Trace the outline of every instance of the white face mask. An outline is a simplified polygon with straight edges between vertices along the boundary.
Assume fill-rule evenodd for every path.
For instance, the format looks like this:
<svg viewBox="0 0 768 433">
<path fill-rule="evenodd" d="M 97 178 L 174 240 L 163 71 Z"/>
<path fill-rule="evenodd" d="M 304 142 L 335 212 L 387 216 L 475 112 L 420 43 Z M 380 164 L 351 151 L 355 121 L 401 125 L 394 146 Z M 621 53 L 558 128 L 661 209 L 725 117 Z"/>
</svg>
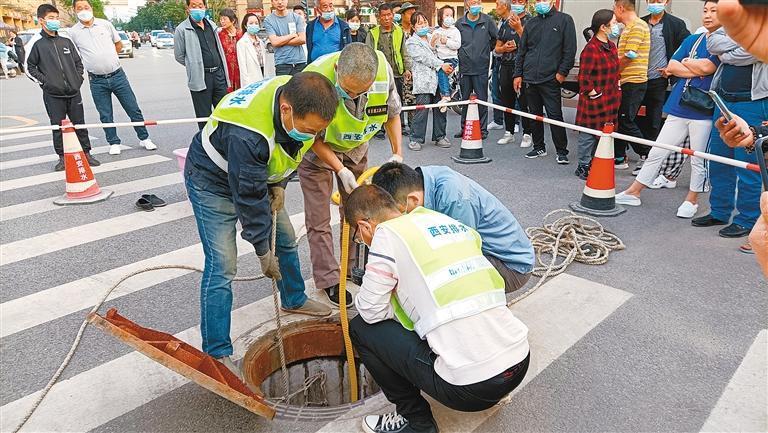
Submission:
<svg viewBox="0 0 768 433">
<path fill-rule="evenodd" d="M 348 22 L 349 26 L 352 31 L 356 31 L 360 29 L 361 23 L 353 22 Z"/>
<path fill-rule="evenodd" d="M 78 19 L 83 22 L 87 22 L 91 21 L 94 17 L 93 12 L 92 10 L 83 10 L 77 13 L 77 15 Z"/>
</svg>

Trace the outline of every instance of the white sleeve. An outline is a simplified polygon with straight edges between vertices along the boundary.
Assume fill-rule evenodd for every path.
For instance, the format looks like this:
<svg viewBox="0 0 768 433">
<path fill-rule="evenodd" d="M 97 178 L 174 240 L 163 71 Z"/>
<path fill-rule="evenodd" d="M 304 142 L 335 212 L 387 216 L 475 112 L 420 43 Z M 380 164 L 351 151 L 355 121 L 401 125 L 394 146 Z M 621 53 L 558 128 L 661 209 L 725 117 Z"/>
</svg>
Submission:
<svg viewBox="0 0 768 433">
<path fill-rule="evenodd" d="M 391 298 L 397 287 L 399 279 L 390 239 L 391 234 L 385 229 L 377 229 L 371 246 L 361 289 L 355 299 L 355 306 L 362 319 L 367 323 L 371 324 L 394 318 L 394 310 L 391 303 Z"/>
</svg>

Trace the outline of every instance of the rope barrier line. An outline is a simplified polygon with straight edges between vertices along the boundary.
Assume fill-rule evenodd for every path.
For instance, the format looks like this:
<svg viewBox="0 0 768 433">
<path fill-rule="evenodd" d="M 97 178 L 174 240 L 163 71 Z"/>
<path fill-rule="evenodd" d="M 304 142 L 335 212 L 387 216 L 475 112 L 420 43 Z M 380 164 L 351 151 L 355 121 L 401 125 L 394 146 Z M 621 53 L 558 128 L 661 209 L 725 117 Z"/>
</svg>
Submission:
<svg viewBox="0 0 768 433">
<path fill-rule="evenodd" d="M 458 101 L 443 103 L 425 104 L 421 105 L 409 106 L 404 106 L 400 109 L 403 111 L 413 111 L 429 109 L 434 108 L 438 108 L 454 106 L 467 105 L 473 103 L 474 100 L 466 100 L 464 101 Z"/>
</svg>

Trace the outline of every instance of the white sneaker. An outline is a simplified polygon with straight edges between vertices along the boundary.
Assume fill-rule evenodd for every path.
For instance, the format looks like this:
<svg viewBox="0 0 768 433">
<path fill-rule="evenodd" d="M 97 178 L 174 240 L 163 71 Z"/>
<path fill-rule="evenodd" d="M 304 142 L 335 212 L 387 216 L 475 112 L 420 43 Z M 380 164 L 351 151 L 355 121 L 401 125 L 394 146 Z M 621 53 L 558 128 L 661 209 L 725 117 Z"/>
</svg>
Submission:
<svg viewBox="0 0 768 433">
<path fill-rule="evenodd" d="M 668 180 L 665 176 L 660 174 L 652 183 L 648 188 L 654 189 L 667 188 L 672 189 L 676 187 L 677 183 L 675 180 Z"/>
<path fill-rule="evenodd" d="M 140 141 L 139 145 L 147 150 L 156 150 L 157 146 L 153 143 L 151 139 L 147 138 L 149 139 L 142 140 Z"/>
<path fill-rule="evenodd" d="M 522 148 L 527 148 L 532 146 L 532 136 L 529 134 L 524 134 L 521 141 L 520 146 Z"/>
<path fill-rule="evenodd" d="M 121 145 L 119 144 L 112 144 L 114 145 L 110 145 L 109 152 L 107 152 L 111 155 L 120 155 L 121 153 Z"/>
<path fill-rule="evenodd" d="M 488 130 L 499 130 L 504 129 L 504 126 L 500 124 L 498 124 L 493 121 L 489 123 L 487 127 Z"/>
<path fill-rule="evenodd" d="M 640 198 L 633 195 L 627 194 L 624 192 L 615 195 L 615 203 L 618 204 L 632 206 L 640 206 L 641 202 Z"/>
<path fill-rule="evenodd" d="M 504 136 L 496 142 L 500 145 L 505 145 L 510 143 L 514 139 L 514 135 L 508 131 L 505 131 Z"/>
<path fill-rule="evenodd" d="M 677 217 L 682 218 L 686 218 L 686 219 L 694 217 L 698 209 L 698 204 L 694 204 L 688 201 L 684 201 L 679 207 L 677 211 Z"/>
<path fill-rule="evenodd" d="M 520 127 L 519 129 L 519 124 L 515 124 L 514 127 L 514 132 L 515 134 L 519 133 Z"/>
</svg>

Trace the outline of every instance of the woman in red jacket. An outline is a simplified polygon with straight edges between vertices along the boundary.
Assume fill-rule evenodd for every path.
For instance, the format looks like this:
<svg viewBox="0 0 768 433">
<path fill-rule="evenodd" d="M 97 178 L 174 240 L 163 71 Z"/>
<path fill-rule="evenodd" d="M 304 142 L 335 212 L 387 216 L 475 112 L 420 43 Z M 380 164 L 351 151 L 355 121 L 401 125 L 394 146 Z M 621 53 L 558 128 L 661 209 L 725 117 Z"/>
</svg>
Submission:
<svg viewBox="0 0 768 433">
<path fill-rule="evenodd" d="M 236 24 L 237 20 L 234 10 L 226 8 L 221 10 L 219 21 L 221 26 L 217 31 L 224 52 L 226 65 L 232 86 L 228 88 L 228 93 L 241 88 L 240 75 L 236 47 L 237 42 L 243 35 Z"/>
<path fill-rule="evenodd" d="M 616 45 L 608 39 L 618 38 L 619 27 L 612 10 L 603 9 L 598 11 L 593 15 L 591 26 L 583 31 L 588 42 L 580 55 L 579 74 L 578 78 L 580 93 L 577 107 L 576 124 L 601 131 L 605 123 L 615 123 L 621 99 L 621 91 L 619 85 L 619 62 Z M 599 137 L 586 133 L 580 132 L 578 146 L 578 166 L 574 174 L 582 179 L 586 179 Z"/>
</svg>

